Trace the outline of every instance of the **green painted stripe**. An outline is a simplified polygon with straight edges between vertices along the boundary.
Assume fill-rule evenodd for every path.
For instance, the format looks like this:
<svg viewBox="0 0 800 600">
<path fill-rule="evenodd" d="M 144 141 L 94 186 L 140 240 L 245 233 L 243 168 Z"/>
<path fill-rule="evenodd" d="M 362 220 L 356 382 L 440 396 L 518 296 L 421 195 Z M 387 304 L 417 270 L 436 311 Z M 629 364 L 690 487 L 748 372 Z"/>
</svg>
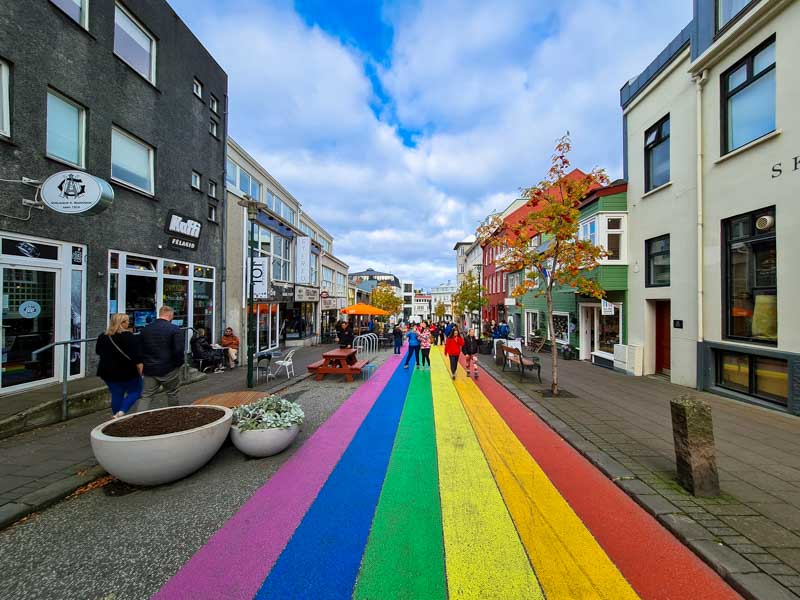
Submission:
<svg viewBox="0 0 800 600">
<path fill-rule="evenodd" d="M 406 598 L 447 599 L 445 575 L 443 539 L 430 373 L 416 370 L 413 375 L 372 527 L 353 598 L 360 599 Z"/>
</svg>

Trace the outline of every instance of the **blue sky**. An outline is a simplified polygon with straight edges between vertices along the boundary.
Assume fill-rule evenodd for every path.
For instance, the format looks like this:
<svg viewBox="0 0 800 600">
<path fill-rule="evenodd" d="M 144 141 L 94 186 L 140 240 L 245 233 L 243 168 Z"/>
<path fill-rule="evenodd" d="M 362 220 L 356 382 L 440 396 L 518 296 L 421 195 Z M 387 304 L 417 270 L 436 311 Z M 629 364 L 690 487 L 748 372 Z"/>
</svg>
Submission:
<svg viewBox="0 0 800 600">
<path fill-rule="evenodd" d="M 621 114 L 618 101 L 620 85 L 641 71 L 691 18 L 691 0 L 574 0 L 558 3 L 547 0 L 484 2 L 477 0 L 337 0 L 270 1 L 266 0 L 168 0 L 229 74 L 230 133 L 303 204 L 303 210 L 335 236 L 334 252 L 356 271 L 369 267 L 391 271 L 426 288 L 455 277 L 454 243 L 472 233 L 479 220 L 493 209 L 502 209 L 525 187 L 544 177 L 555 140 L 569 129 L 575 146 L 574 165 L 586 169 L 602 165 L 612 178 L 621 176 Z"/>
</svg>

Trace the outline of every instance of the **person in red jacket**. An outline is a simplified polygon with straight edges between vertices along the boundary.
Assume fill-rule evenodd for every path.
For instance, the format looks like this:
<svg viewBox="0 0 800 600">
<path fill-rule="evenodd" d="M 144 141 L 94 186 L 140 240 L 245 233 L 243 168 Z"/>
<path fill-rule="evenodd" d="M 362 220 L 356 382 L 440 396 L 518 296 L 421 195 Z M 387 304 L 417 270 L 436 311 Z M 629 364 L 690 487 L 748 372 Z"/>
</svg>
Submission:
<svg viewBox="0 0 800 600">
<path fill-rule="evenodd" d="M 457 326 L 453 326 L 445 344 L 445 353 L 450 359 L 451 378 L 455 380 L 459 357 L 464 344 L 464 340 L 461 336 Z"/>
</svg>

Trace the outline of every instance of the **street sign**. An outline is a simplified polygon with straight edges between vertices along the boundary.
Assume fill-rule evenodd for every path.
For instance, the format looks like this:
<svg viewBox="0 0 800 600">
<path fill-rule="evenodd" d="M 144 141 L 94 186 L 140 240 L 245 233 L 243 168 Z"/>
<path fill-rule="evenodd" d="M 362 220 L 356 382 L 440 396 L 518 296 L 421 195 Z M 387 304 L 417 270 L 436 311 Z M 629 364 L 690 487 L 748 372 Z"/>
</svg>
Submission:
<svg viewBox="0 0 800 600">
<path fill-rule="evenodd" d="M 256 257 L 252 259 L 253 294 L 254 298 L 262 299 L 268 297 L 268 282 L 269 278 L 268 273 L 269 257 Z"/>
</svg>

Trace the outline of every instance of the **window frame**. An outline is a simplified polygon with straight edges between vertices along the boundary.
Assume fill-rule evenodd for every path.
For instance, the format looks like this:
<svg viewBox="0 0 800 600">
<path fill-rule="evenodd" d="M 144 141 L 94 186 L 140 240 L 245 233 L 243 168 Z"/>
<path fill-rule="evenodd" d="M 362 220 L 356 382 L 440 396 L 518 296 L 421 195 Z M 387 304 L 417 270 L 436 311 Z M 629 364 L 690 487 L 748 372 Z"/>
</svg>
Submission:
<svg viewBox="0 0 800 600">
<path fill-rule="evenodd" d="M 659 236 L 645 240 L 645 287 L 650 288 L 671 287 L 671 249 L 670 234 L 664 234 Z M 651 283 L 652 268 L 651 267 L 651 257 L 667 255 L 670 260 L 670 279 L 669 283 Z M 665 239 L 669 242 L 669 250 L 665 252 L 664 251 L 653 254 L 650 250 L 652 244 Z"/>
<path fill-rule="evenodd" d="M 732 329 L 732 287 L 733 281 L 730 271 L 730 248 L 733 243 L 739 244 L 744 243 L 749 245 L 755 242 L 775 241 L 777 257 L 777 230 L 776 205 L 771 205 L 752 211 L 732 216 L 721 221 L 721 266 L 723 298 L 722 303 L 723 339 L 750 343 L 770 347 L 777 347 L 778 343 L 777 335 L 775 341 L 749 336 L 738 336 L 731 333 Z M 737 238 L 734 242 L 730 235 L 730 226 L 733 221 L 747 216 L 750 220 L 751 232 L 746 238 Z M 775 221 L 771 232 L 763 234 L 752 233 L 755 226 L 753 219 L 757 214 L 763 216 L 768 210 Z M 777 302 L 778 289 L 777 272 L 774 293 Z M 759 289 L 769 290 L 772 288 L 763 287 Z M 751 292 L 756 286 L 750 286 Z M 776 271 L 778 267 L 776 263 Z"/>
<path fill-rule="evenodd" d="M 113 136 L 115 131 L 122 135 L 147 148 L 149 156 L 149 176 L 152 189 L 148 190 L 142 188 L 134 184 L 125 181 L 113 176 L 113 149 L 110 153 L 110 160 L 111 170 L 110 179 L 120 185 L 134 190 L 150 196 L 155 196 L 156 179 L 155 166 L 155 155 L 156 149 L 152 146 L 139 138 L 112 124 L 111 132 L 112 149 L 113 147 Z"/>
<path fill-rule="evenodd" d="M 213 203 L 208 203 L 208 207 L 207 220 L 214 223 L 218 222 L 217 206 Z"/>
<path fill-rule="evenodd" d="M 769 355 L 744 352 L 725 348 L 727 349 L 715 349 L 713 353 L 714 375 L 714 386 L 727 391 L 752 397 L 772 405 L 787 407 L 788 401 L 791 396 L 791 368 L 786 359 Z M 786 363 L 789 377 L 786 402 L 781 401 L 758 393 L 758 374 L 757 363 L 759 359 L 777 360 Z M 737 358 L 746 362 L 748 370 L 747 378 L 748 382 L 746 391 L 724 384 L 723 375 L 723 362 L 725 355 Z"/>
<path fill-rule="evenodd" d="M 48 87 L 46 96 L 52 95 L 59 100 L 78 109 L 79 113 L 79 145 L 78 152 L 80 161 L 76 163 L 69 160 L 50 153 L 48 148 L 47 139 L 48 137 L 49 115 L 46 104 L 45 113 L 45 156 L 49 159 L 81 169 L 85 169 L 87 109 L 81 104 L 67 97 L 53 88 Z"/>
<path fill-rule="evenodd" d="M 211 111 L 215 114 L 219 114 L 219 101 L 214 94 L 209 94 L 209 106 Z"/>
<path fill-rule="evenodd" d="M 217 186 L 216 181 L 209 179 L 208 182 L 208 196 L 212 198 L 217 199 Z"/>
<path fill-rule="evenodd" d="M 52 0 L 49 2 L 61 12 L 88 32 L 89 0 L 79 0 L 80 4 L 80 19 L 76 20 L 57 4 Z"/>
<path fill-rule="evenodd" d="M 730 143 L 729 136 L 729 100 L 771 72 L 777 70 L 777 55 L 776 34 L 773 33 L 727 69 L 720 76 L 720 157 L 725 156 L 777 131 L 777 96 L 774 109 L 775 127 L 770 131 L 765 133 L 734 148 L 729 148 Z M 757 74 L 753 74 L 755 57 L 772 44 L 775 44 L 775 62 Z M 728 82 L 732 74 L 739 70 L 742 66 L 746 66 L 745 74 L 745 81 L 732 90 L 728 91 Z"/>
<path fill-rule="evenodd" d="M 730 28 L 733 24 L 739 20 L 757 4 L 759 0 L 751 0 L 726 22 L 721 24 L 721 16 L 722 0 L 715 0 L 715 30 L 718 35 Z"/>
<path fill-rule="evenodd" d="M 10 88 L 11 70 L 8 62 L 0 58 L 0 111 L 2 111 L 3 122 L 6 126 L 0 129 L 0 135 L 11 139 L 11 125 L 10 118 L 11 114 L 10 107 L 10 97 L 11 99 Z"/>
<path fill-rule="evenodd" d="M 554 324 L 555 322 L 555 317 L 564 317 L 567 319 L 566 336 L 566 341 L 562 338 L 556 336 L 556 343 L 563 345 L 570 345 L 571 339 L 570 325 L 570 321 L 571 317 L 569 312 L 559 311 L 552 311 L 553 319 Z M 551 337 L 550 333 L 549 320 L 547 327 L 548 331 L 548 339 L 552 338 Z"/>
<path fill-rule="evenodd" d="M 116 28 L 116 10 L 119 10 L 133 22 L 150 40 L 150 57 L 151 79 L 141 73 L 122 56 L 116 52 L 114 47 L 113 54 L 121 60 L 144 79 L 155 86 L 157 81 L 157 39 L 143 24 L 140 20 L 135 17 L 131 12 L 118 2 L 115 2 L 115 18 L 114 22 Z"/>
<path fill-rule="evenodd" d="M 209 132 L 214 138 L 219 139 L 219 135 L 218 133 L 219 127 L 219 123 L 215 119 L 211 118 L 209 122 Z"/>
<path fill-rule="evenodd" d="M 192 170 L 191 173 L 191 188 L 196 191 L 200 191 L 202 188 L 202 176 L 199 172 Z M 195 185 L 195 178 L 197 181 L 197 185 Z"/>
<path fill-rule="evenodd" d="M 201 100 L 203 99 L 203 84 L 197 77 L 193 77 L 192 90 L 194 96 Z"/>
<path fill-rule="evenodd" d="M 649 192 L 665 185 L 671 181 L 671 112 L 667 114 L 650 127 L 644 131 L 644 147 L 645 193 Z M 651 181 L 651 162 L 653 150 L 665 142 L 670 143 L 670 149 L 668 159 L 668 163 L 669 175 L 666 182 L 654 186 Z M 648 145 L 647 140 L 650 133 L 656 130 L 656 139 Z M 662 129 L 665 123 L 669 123 L 669 133 L 664 137 Z"/>
</svg>

